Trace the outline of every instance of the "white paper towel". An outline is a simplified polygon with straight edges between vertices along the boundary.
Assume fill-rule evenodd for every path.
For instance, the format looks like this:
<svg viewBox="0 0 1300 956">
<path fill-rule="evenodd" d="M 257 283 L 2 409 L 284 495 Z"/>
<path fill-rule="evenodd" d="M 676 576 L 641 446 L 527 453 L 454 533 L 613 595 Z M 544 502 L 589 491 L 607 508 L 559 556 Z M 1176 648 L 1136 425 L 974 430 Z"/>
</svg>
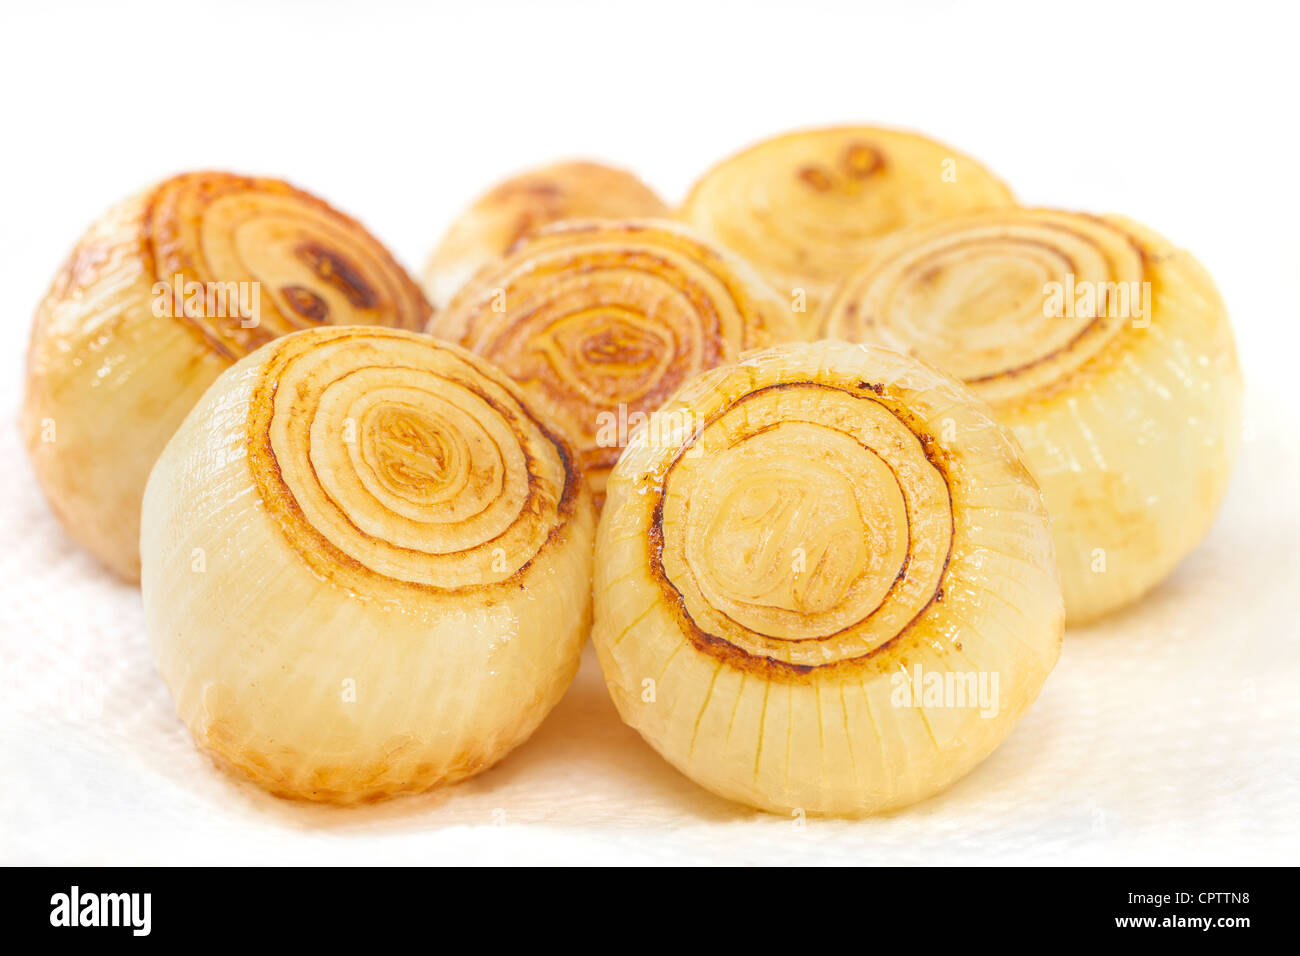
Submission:
<svg viewBox="0 0 1300 956">
<path fill-rule="evenodd" d="M 11 863 L 840 863 L 1296 863 L 1300 752 L 1300 643 L 1297 639 L 1297 446 L 1289 431 L 1294 401 L 1265 389 L 1252 392 L 1246 445 L 1224 512 L 1207 542 L 1148 600 L 1098 626 L 1068 632 L 1060 662 L 1033 709 L 999 750 L 971 775 L 937 798 L 889 816 L 859 821 L 785 818 L 756 813 L 715 798 L 674 771 L 618 719 L 589 650 L 572 690 L 533 738 L 488 773 L 442 792 L 358 810 L 284 803 L 220 772 L 195 751 L 149 658 L 138 591 L 117 583 L 63 536 L 37 490 L 12 427 L 0 438 L 6 496 L 0 576 L 4 692 L 0 704 L 0 862 Z M 4 390 L 13 409 L 18 393 L 11 381 Z"/>
</svg>

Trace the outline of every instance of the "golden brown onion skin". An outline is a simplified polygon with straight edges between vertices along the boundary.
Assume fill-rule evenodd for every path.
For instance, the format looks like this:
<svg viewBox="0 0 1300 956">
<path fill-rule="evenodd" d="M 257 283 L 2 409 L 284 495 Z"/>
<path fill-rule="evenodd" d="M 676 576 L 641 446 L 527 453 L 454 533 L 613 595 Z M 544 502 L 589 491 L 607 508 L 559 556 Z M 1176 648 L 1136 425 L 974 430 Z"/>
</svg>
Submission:
<svg viewBox="0 0 1300 956">
<path fill-rule="evenodd" d="M 906 231 L 881 242 L 829 302 L 821 326 L 823 334 L 905 350 L 954 374 L 990 403 L 1001 421 L 1015 432 L 1044 494 L 1052 519 L 1070 623 L 1086 622 L 1136 600 L 1161 581 L 1206 534 L 1225 491 L 1240 432 L 1242 380 L 1227 312 L 1208 274 L 1190 254 L 1131 220 L 1038 209 L 1012 209 L 980 213 Z"/>
<path fill-rule="evenodd" d="M 635 436 L 610 477 L 597 537 L 594 641 L 609 689 L 623 718 L 684 774 L 724 797 L 771 811 L 858 815 L 902 807 L 940 791 L 988 756 L 1032 703 L 1059 654 L 1063 608 L 1046 513 L 1013 439 L 970 392 L 932 368 L 888 350 L 828 341 L 777 346 L 747 354 L 740 363 L 706 372 L 687 385 Z M 899 697 L 913 674 L 984 682 L 987 707 L 957 700 Z"/>
<path fill-rule="evenodd" d="M 555 222 L 572 219 L 605 218 L 615 219 L 668 217 L 669 209 L 659 196 L 631 172 L 590 161 L 568 161 L 530 170 L 505 180 L 480 197 L 456 219 L 428 261 L 423 274 L 425 289 L 431 301 L 441 308 L 481 268 L 506 253 L 513 244 Z"/>
<path fill-rule="evenodd" d="M 721 162 L 697 181 L 682 207 L 681 216 L 707 235 L 751 261 L 781 295 L 805 300 L 799 314 L 806 337 L 815 338 L 817 310 L 836 284 L 861 261 L 876 240 L 898 229 L 970 211 L 1014 204 L 1010 190 L 977 161 L 925 136 L 903 131 L 863 126 L 847 126 L 791 132 L 761 142 Z"/>
<path fill-rule="evenodd" d="M 416 333 L 359 328 L 314 329 L 276 339 L 221 375 L 180 428 L 153 469 L 145 495 L 141 542 L 145 619 L 158 666 L 196 743 L 220 764 L 279 796 L 334 803 L 367 802 L 454 782 L 491 766 L 532 732 L 561 696 L 575 673 L 589 626 L 594 509 L 567 446 L 500 371 L 464 350 Z"/>
<path fill-rule="evenodd" d="M 280 334 L 319 325 L 387 325 L 414 330 L 422 328 L 431 311 L 415 283 L 363 226 L 314 197 L 278 180 L 196 171 L 171 178 L 113 208 L 91 226 L 65 263 L 37 310 L 29 350 L 22 428 L 38 480 L 68 533 L 123 579 L 137 581 L 140 500 L 150 468 L 172 434 L 206 388 L 234 361 Z M 186 284 L 197 283 L 202 294 L 191 298 Z M 257 305 L 246 317 L 241 307 Z"/>
<path fill-rule="evenodd" d="M 743 350 L 796 337 L 788 306 L 743 263 L 676 223 L 652 220 L 561 222 L 515 247 L 507 257 L 482 270 L 431 323 L 430 332 L 491 359 L 522 386 L 543 413 L 568 433 L 600 506 L 605 479 L 629 433 L 683 383 L 702 370 L 735 360 Z"/>
</svg>

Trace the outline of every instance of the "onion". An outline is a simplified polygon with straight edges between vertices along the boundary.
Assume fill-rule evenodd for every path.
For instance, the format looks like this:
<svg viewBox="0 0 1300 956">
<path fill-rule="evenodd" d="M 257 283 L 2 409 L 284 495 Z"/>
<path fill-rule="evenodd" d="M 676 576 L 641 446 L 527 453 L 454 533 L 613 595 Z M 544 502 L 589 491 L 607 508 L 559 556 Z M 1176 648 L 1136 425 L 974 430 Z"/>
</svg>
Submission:
<svg viewBox="0 0 1300 956">
<path fill-rule="evenodd" d="M 140 502 L 149 471 L 169 438 L 208 386 L 235 361 L 280 334 L 320 324 L 387 325 L 418 330 L 431 312 L 415 283 L 363 227 L 316 198 L 279 181 L 205 172 L 176 176 L 120 204 L 94 223 L 69 257 L 37 311 L 29 353 L 23 423 L 26 444 L 42 488 L 68 532 L 122 578 L 138 580 Z"/>
<path fill-rule="evenodd" d="M 671 221 L 591 221 L 563 222 L 518 245 L 506 258 L 483 269 L 432 322 L 430 331 L 489 358 L 520 383 L 542 412 L 569 434 L 600 507 L 606 476 L 630 435 L 676 388 L 700 371 L 735 360 L 743 350 L 796 336 L 788 306 L 740 261 Z"/>
<path fill-rule="evenodd" d="M 410 332 L 357 328 L 310 330 L 283 337 L 254 352 L 219 378 L 168 444 L 150 478 L 144 499 L 141 544 L 145 617 L 157 664 L 196 743 L 221 763 L 280 796 L 344 803 L 372 800 L 449 783 L 485 769 L 526 738 L 560 698 L 575 672 L 589 625 L 594 508 L 566 447 L 502 373 L 462 350 Z"/>
<path fill-rule="evenodd" d="M 793 132 L 761 142 L 717 165 L 695 184 L 680 213 L 703 232 L 751 261 L 782 295 L 791 296 L 807 337 L 814 337 L 818 308 L 839 280 L 853 269 L 881 236 L 907 226 L 973 210 L 1010 205 L 1014 200 L 1008 188 L 977 162 L 940 143 L 912 133 L 868 127 L 842 127 Z"/>
<path fill-rule="evenodd" d="M 623 718 L 683 773 L 718 794 L 765 810 L 854 815 L 899 808 L 941 790 L 991 753 L 1033 701 L 1059 654 L 1063 609 L 1046 512 L 1014 442 L 969 391 L 929 367 L 889 350 L 834 342 L 773 346 L 694 379 L 637 434 L 611 474 L 597 537 L 593 639 L 610 692 Z"/>
<path fill-rule="evenodd" d="M 456 219 L 429 260 L 424 273 L 424 284 L 431 301 L 440 307 L 482 267 L 505 253 L 512 244 L 552 223 L 566 219 L 661 217 L 668 216 L 668 209 L 661 199 L 633 173 L 597 163 L 579 161 L 554 164 L 511 177 L 481 196 Z"/>
<path fill-rule="evenodd" d="M 1069 622 L 1088 621 L 1137 599 L 1162 580 L 1208 531 L 1226 487 L 1240 432 L 1242 381 L 1226 310 L 1209 276 L 1191 255 L 1130 220 L 1041 210 L 995 210 L 906 231 L 881 242 L 829 303 L 821 330 L 829 336 L 879 343 L 913 353 L 964 380 L 1018 436 L 1051 514 Z"/>
</svg>

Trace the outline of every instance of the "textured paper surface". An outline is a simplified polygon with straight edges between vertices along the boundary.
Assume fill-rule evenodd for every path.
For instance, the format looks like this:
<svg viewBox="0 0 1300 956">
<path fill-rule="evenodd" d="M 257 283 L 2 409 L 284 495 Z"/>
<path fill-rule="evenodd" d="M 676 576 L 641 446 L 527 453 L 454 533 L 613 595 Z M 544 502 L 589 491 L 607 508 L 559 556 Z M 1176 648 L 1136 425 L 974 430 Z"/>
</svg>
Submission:
<svg viewBox="0 0 1300 956">
<path fill-rule="evenodd" d="M 117 583 L 66 539 L 45 507 L 11 426 L 0 439 L 6 490 L 2 574 L 4 692 L 0 715 L 0 863 L 470 863 L 474 862 L 721 863 L 1295 862 L 1300 804 L 1300 645 L 1294 613 L 1297 585 L 1296 450 L 1280 408 L 1255 392 L 1243 456 L 1224 512 L 1207 542 L 1146 602 L 1095 627 L 1068 632 L 1063 656 L 1034 708 L 990 760 L 941 796 L 891 816 L 859 821 L 784 818 L 748 811 L 707 794 L 670 767 L 617 718 L 589 649 L 573 688 L 535 736 L 490 772 L 443 792 L 361 809 L 318 808 L 278 800 L 220 772 L 195 751 L 149 658 L 138 591 Z"/>
</svg>

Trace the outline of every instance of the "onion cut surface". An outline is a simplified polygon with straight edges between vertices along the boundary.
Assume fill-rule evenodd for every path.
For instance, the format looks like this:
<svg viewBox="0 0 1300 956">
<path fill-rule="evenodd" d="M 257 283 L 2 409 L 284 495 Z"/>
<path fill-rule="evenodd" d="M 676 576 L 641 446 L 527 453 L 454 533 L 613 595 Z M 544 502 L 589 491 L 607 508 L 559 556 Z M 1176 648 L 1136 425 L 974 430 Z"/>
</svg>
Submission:
<svg viewBox="0 0 1300 956">
<path fill-rule="evenodd" d="M 424 273 L 424 284 L 431 301 L 441 308 L 481 268 L 508 251 L 513 244 L 555 222 L 573 219 L 604 218 L 667 218 L 669 210 L 659 196 L 632 173 L 592 161 L 572 161 L 549 165 L 511 177 L 481 196 L 456 219 L 428 261 Z"/>
<path fill-rule="evenodd" d="M 706 372 L 682 389 L 632 441 L 611 475 L 597 537 L 594 641 L 610 692 L 623 718 L 682 772 L 717 794 L 769 811 L 858 815 L 900 807 L 934 794 L 972 768 L 998 745 L 1036 696 L 1059 653 L 1063 608 L 1045 510 L 1014 442 L 981 402 L 947 376 L 890 350 L 832 342 L 778 346 L 750 353 L 740 363 Z M 985 684 L 986 701 L 901 696 L 926 675 Z"/>
<path fill-rule="evenodd" d="M 742 262 L 707 243 L 679 224 L 663 221 L 592 221 L 561 223 L 518 245 L 506 258 L 482 270 L 433 321 L 429 331 L 490 358 L 522 386 L 541 411 L 569 434 L 600 507 L 606 476 L 632 432 L 682 384 L 700 371 L 735 360 L 742 351 L 797 336 L 788 306 Z"/>
<path fill-rule="evenodd" d="M 525 739 L 557 701 L 574 675 L 589 626 L 594 508 L 567 447 L 500 372 L 463 350 L 413 333 L 355 328 L 310 330 L 276 340 L 244 359 L 216 382 L 167 446 L 151 476 L 145 496 L 141 544 L 145 615 L 158 666 L 195 741 L 221 763 L 278 795 L 344 804 L 423 790 L 480 772 Z"/>
<path fill-rule="evenodd" d="M 880 237 L 904 227 L 978 209 L 1013 204 L 1011 191 L 979 163 L 945 145 L 913 133 L 870 127 L 836 127 L 793 132 L 765 140 L 718 164 L 695 183 L 680 214 L 701 231 L 752 262 L 781 295 L 797 298 L 801 290 L 807 306 L 798 312 L 806 337 L 814 337 L 818 308 L 838 281 L 856 266 Z"/>
<path fill-rule="evenodd" d="M 138 581 L 140 502 L 149 471 L 169 438 L 206 389 L 230 364 L 279 335 L 319 325 L 379 325 L 421 330 L 431 312 L 418 287 L 377 240 L 358 223 L 318 199 L 277 180 L 197 171 L 172 178 L 108 211 L 80 240 L 37 310 L 30 348 L 22 423 L 26 444 L 43 490 L 68 533 L 125 580 Z"/>
<path fill-rule="evenodd" d="M 1133 601 L 1161 581 L 1206 534 L 1224 494 L 1240 434 L 1242 381 L 1231 328 L 1222 302 L 1208 274 L 1191 255 L 1130 220 L 1045 210 L 1012 209 L 985 212 L 905 231 L 880 243 L 829 302 L 820 328 L 826 336 L 877 343 L 912 353 L 962 379 L 1017 436 L 1044 495 L 1052 519 L 1070 623 L 1085 622 Z"/>
</svg>

